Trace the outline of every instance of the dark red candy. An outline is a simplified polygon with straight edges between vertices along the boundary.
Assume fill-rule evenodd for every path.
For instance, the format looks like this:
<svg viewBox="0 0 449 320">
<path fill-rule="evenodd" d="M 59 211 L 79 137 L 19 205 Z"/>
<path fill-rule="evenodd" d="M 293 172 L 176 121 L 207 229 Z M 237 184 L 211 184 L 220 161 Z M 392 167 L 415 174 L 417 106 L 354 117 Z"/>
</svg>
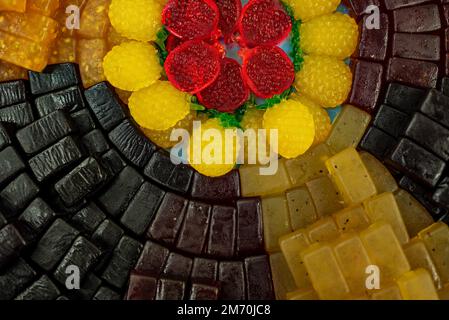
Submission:
<svg viewBox="0 0 449 320">
<path fill-rule="evenodd" d="M 245 81 L 253 92 L 259 97 L 264 98 L 270 98 L 274 95 L 281 94 L 290 87 L 293 83 L 295 76 L 294 66 L 292 62 L 284 51 L 278 47 L 274 46 L 262 46 L 249 50 L 243 53 L 243 68 L 242 73 Z"/>
<path fill-rule="evenodd" d="M 216 46 L 212 46 L 200 40 L 192 40 L 182 44 L 169 53 L 164 65 L 167 76 L 169 80 L 177 89 L 194 94 L 206 88 L 216 80 L 220 72 L 221 66 L 221 54 Z"/>
<path fill-rule="evenodd" d="M 210 109 L 215 109 L 221 112 L 233 112 L 242 105 L 249 98 L 249 90 L 245 84 L 242 76 L 241 67 L 235 60 L 228 58 L 224 58 L 222 61 L 220 74 L 216 80 L 208 87 L 197 94 L 199 101 L 206 107 Z"/>
<path fill-rule="evenodd" d="M 219 15 L 218 7 L 213 0 L 169 0 L 162 13 L 162 22 L 172 34 L 184 40 L 201 39 L 205 39 L 210 38 L 213 33 L 216 33 L 218 25 Z"/>
<path fill-rule="evenodd" d="M 242 7 L 241 0 L 217 0 L 215 1 L 220 13 L 219 23 L 219 27 L 225 39 L 229 41 L 237 27 L 237 23 L 242 11 Z"/>
<path fill-rule="evenodd" d="M 182 44 L 182 40 L 179 38 L 171 34 L 170 34 L 167 39 L 166 42 L 166 50 L 169 52 L 173 51 L 173 50 L 181 44 Z"/>
<path fill-rule="evenodd" d="M 278 44 L 288 36 L 292 28 L 292 23 L 291 18 L 286 12 L 278 0 L 252 0 L 244 7 L 239 24 L 239 30 L 242 42 L 249 47 L 254 47 L 260 45 L 274 45 Z"/>
</svg>

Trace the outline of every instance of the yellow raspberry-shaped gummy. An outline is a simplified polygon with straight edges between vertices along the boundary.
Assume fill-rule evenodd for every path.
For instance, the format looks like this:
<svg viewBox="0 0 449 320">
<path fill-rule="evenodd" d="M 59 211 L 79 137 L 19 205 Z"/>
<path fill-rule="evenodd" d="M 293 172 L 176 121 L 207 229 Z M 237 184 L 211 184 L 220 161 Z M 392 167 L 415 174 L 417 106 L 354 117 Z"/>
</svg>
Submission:
<svg viewBox="0 0 449 320">
<path fill-rule="evenodd" d="M 136 91 L 149 86 L 156 82 L 161 77 L 162 68 L 159 63 L 156 49 L 151 45 L 147 43 L 134 41 L 130 42 L 126 42 L 114 47 L 105 57 L 103 63 L 104 73 L 106 78 L 113 86 L 126 91 Z"/>
<path fill-rule="evenodd" d="M 251 129 L 257 130 L 259 129 L 263 129 L 263 117 L 265 113 L 265 110 L 261 110 L 254 108 L 249 108 L 251 109 L 247 109 L 243 117 L 241 122 L 241 126 L 244 130 Z"/>
<path fill-rule="evenodd" d="M 226 134 L 225 130 L 221 125 L 219 119 L 210 119 L 201 125 L 201 129 L 194 127 L 190 140 L 188 160 L 192 167 L 200 173 L 206 176 L 213 177 L 217 177 L 225 175 L 234 169 L 240 149 L 239 143 L 235 138 L 231 139 L 226 139 Z M 215 132 L 217 136 L 211 134 L 206 138 L 208 132 L 210 133 Z M 229 130 L 237 130 L 235 129 L 226 129 Z M 207 130 L 212 129 L 212 131 Z"/>
<path fill-rule="evenodd" d="M 315 135 L 315 129 L 314 120 L 312 114 L 306 106 L 300 102 L 293 100 L 284 100 L 279 104 L 267 110 L 264 116 L 264 128 L 268 130 L 277 129 L 278 131 L 278 147 L 280 155 L 286 158 L 294 158 L 305 153 L 313 144 Z"/>
<path fill-rule="evenodd" d="M 265 155 L 260 155 L 264 157 L 269 157 L 270 153 L 270 138 L 269 131 L 266 135 L 264 130 L 259 133 L 259 129 L 264 129 L 263 122 L 265 110 L 260 110 L 255 108 L 251 108 L 246 110 L 241 122 L 241 126 L 244 131 L 247 132 L 247 130 L 254 130 L 255 139 L 248 138 L 244 140 L 245 145 L 243 146 L 245 147 L 243 157 L 244 155 L 245 164 L 256 164 L 251 161 L 257 160 L 256 163 L 260 164 L 259 147 L 260 142 L 265 144 Z M 259 140 L 263 137 L 261 136 L 265 137 L 265 140 Z M 253 157 L 250 157 L 250 152 L 252 152 Z M 254 157 L 255 152 L 258 158 Z M 247 134 L 248 137 L 251 136 Z"/>
<path fill-rule="evenodd" d="M 143 41 L 151 41 L 156 40 L 157 33 L 162 26 L 161 17 L 162 6 L 159 1 L 149 0 L 112 0 L 109 10 L 109 17 L 112 25 L 119 33 L 128 38 L 131 39 Z"/>
<path fill-rule="evenodd" d="M 302 103 L 303 105 L 307 106 L 312 114 L 314 120 L 315 128 L 315 136 L 314 145 L 324 142 L 327 138 L 332 128 L 331 120 L 326 110 L 316 103 L 304 95 L 300 95 L 294 94 L 291 98 Z"/>
<path fill-rule="evenodd" d="M 331 56 L 343 59 L 352 55 L 356 48 L 358 40 L 358 27 L 354 19 L 346 15 L 339 13 L 335 13 L 318 17 L 302 24 L 300 29 L 301 39 L 301 47 L 306 54 L 324 55 Z"/>
<path fill-rule="evenodd" d="M 185 118 L 190 111 L 190 96 L 176 89 L 167 81 L 158 81 L 147 88 L 134 92 L 129 99 L 129 109 L 134 119 L 141 127 L 152 130 L 166 130 L 173 127 L 181 120 Z"/>
<path fill-rule="evenodd" d="M 341 1 L 342 0 L 286 0 L 286 3 L 292 7 L 294 12 L 295 18 L 305 21 L 318 16 L 334 12 L 337 8 Z"/>
<path fill-rule="evenodd" d="M 350 68 L 343 62 L 332 57 L 322 56 L 305 56 L 303 65 L 301 70 L 297 73 L 295 81 L 295 87 L 300 94 L 304 94 L 320 105 L 327 108 L 334 107 L 343 103 L 346 99 L 351 89 L 352 81 L 352 74 Z"/>
</svg>

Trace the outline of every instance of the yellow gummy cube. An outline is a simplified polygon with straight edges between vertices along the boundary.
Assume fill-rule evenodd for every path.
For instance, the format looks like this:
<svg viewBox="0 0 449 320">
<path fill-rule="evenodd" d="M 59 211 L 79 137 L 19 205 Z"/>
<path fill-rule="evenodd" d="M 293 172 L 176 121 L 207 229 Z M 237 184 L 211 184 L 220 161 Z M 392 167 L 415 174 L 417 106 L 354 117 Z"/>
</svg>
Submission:
<svg viewBox="0 0 449 320">
<path fill-rule="evenodd" d="M 319 178 L 312 180 L 306 183 L 306 185 L 311 195 L 316 209 L 319 216 L 322 217 L 329 215 L 342 209 L 343 207 L 343 202 L 340 197 L 339 192 L 335 188 L 332 182 L 328 176 L 324 176 Z"/>
<path fill-rule="evenodd" d="M 313 289 L 308 289 L 310 290 L 300 290 L 288 293 L 287 296 L 287 300 L 319 300 L 319 298 L 317 294 Z"/>
<path fill-rule="evenodd" d="M 342 236 L 334 243 L 334 249 L 335 255 L 345 278 L 352 293 L 358 295 L 362 295 L 366 293 L 366 268 L 372 264 L 367 252 L 362 243 L 361 239 L 355 233 L 350 233 Z"/>
<path fill-rule="evenodd" d="M 285 300 L 288 292 L 293 292 L 296 288 L 294 281 L 284 257 L 281 252 L 270 255 L 270 260 L 271 272 L 276 298 L 278 300 Z"/>
<path fill-rule="evenodd" d="M 349 147 L 357 147 L 365 132 L 371 120 L 371 116 L 367 113 L 351 105 L 345 105 L 333 125 L 333 128 L 326 142 L 331 149 L 336 153 L 341 151 Z"/>
<path fill-rule="evenodd" d="M 365 152 L 361 152 L 360 156 L 373 181 L 378 193 L 391 192 L 395 192 L 398 188 L 396 181 L 387 168 L 375 157 L 369 153 Z"/>
<path fill-rule="evenodd" d="M 402 297 L 399 288 L 396 284 L 393 284 L 375 291 L 374 291 L 370 297 L 374 300 L 402 300 Z"/>
<path fill-rule="evenodd" d="M 37 42 L 45 46 L 49 46 L 51 42 L 57 37 L 58 24 L 55 20 L 39 14 L 31 12 L 22 13 L 10 12 L 0 12 L 0 31 L 7 32 L 15 36 Z"/>
<path fill-rule="evenodd" d="M 449 282 L 449 227 L 442 222 L 438 222 L 427 228 L 418 233 L 419 238 L 423 241 L 427 248 L 434 262 L 441 280 L 445 284 Z"/>
<path fill-rule="evenodd" d="M 441 300 L 449 300 L 449 284 L 447 284 L 438 292 L 439 298 Z"/>
<path fill-rule="evenodd" d="M 0 59 L 4 60 L 15 65 L 23 67 L 37 72 L 41 72 L 47 64 L 49 55 L 49 48 L 40 44 L 23 38 L 19 38 L 0 31 Z"/>
<path fill-rule="evenodd" d="M 338 227 L 332 217 L 328 217 L 321 219 L 312 225 L 307 229 L 307 233 L 308 237 L 312 243 L 317 243 L 329 241 L 334 239 L 338 237 L 339 235 Z"/>
<path fill-rule="evenodd" d="M 60 1 L 58 0 L 31 0 L 27 2 L 27 10 L 33 11 L 46 16 L 53 17 L 60 6 Z M 61 7 L 61 11 L 65 11 L 66 7 Z"/>
<path fill-rule="evenodd" d="M 298 230 L 290 234 L 281 237 L 279 241 L 280 247 L 285 258 L 287 264 L 294 279 L 296 285 L 298 289 L 310 288 L 311 286 L 310 280 L 306 269 L 300 254 L 301 252 L 309 247 L 310 243 L 304 230 Z"/>
<path fill-rule="evenodd" d="M 100 82 L 105 81 L 103 66 L 103 59 L 107 51 L 107 47 L 105 39 L 79 39 L 77 42 L 77 61 L 80 67 L 80 71 L 83 82 L 83 85 L 87 88 L 91 86 Z"/>
<path fill-rule="evenodd" d="M 239 169 L 241 184 L 241 191 L 243 196 L 246 197 L 263 196 L 275 194 L 283 192 L 291 188 L 291 183 L 287 174 L 284 161 L 280 159 L 278 169 L 275 175 L 260 175 L 259 166 L 243 166 Z"/>
<path fill-rule="evenodd" d="M 371 177 L 361 159 L 358 153 L 354 148 L 351 147 L 344 150 L 327 160 L 326 165 L 331 177 L 337 188 L 340 192 L 345 202 L 350 205 L 353 204 L 357 204 L 376 194 L 377 190 Z"/>
<path fill-rule="evenodd" d="M 401 276 L 397 281 L 398 285 L 400 289 L 401 293 L 405 300 L 439 300 L 437 292 L 432 279 L 428 271 L 423 268 L 408 272 Z"/>
<path fill-rule="evenodd" d="M 410 237 L 415 237 L 418 233 L 420 231 L 428 227 L 433 224 L 434 220 L 428 212 L 414 197 L 404 190 L 400 189 L 395 193 L 395 197 L 397 204 L 399 208 Z"/>
<path fill-rule="evenodd" d="M 286 193 L 292 228 L 294 230 L 307 227 L 318 219 L 318 217 L 310 194 L 306 187 L 299 187 L 291 190 Z"/>
<path fill-rule="evenodd" d="M 280 251 L 279 242 L 280 237 L 289 233 L 292 231 L 290 223 L 287 201 L 284 195 L 281 195 L 264 198 L 262 200 L 264 235 L 266 249 L 269 253 Z"/>
<path fill-rule="evenodd" d="M 301 186 L 305 184 L 309 180 L 323 176 L 327 174 L 327 170 L 325 164 L 326 160 L 330 158 L 332 155 L 331 151 L 326 144 L 320 144 L 308 150 L 305 154 L 294 159 L 290 159 L 285 162 L 286 168 L 289 176 L 292 182 L 293 186 Z"/>
<path fill-rule="evenodd" d="M 364 209 L 361 205 L 356 205 L 358 206 L 350 207 L 346 208 L 334 214 L 333 217 L 341 233 L 342 232 L 347 232 L 353 230 L 363 229 L 369 226 L 370 221 Z"/>
<path fill-rule="evenodd" d="M 377 222 L 382 221 L 387 223 L 391 225 L 399 241 L 403 244 L 407 243 L 409 240 L 409 236 L 407 231 L 400 211 L 395 199 L 394 195 L 391 193 L 383 193 L 365 201 L 364 206 L 368 216 L 372 222 Z"/>
<path fill-rule="evenodd" d="M 8 11 L 25 12 L 27 3 L 27 0 L 0 0 L 0 11 L 4 11 L 2 10 Z M 29 2 L 33 1 L 34 0 L 29 0 Z"/>
<path fill-rule="evenodd" d="M 96 38 L 103 38 L 108 30 L 110 24 L 108 16 L 108 10 L 111 0 L 91 0 L 87 2 L 87 3 L 81 14 L 80 22 L 81 22 L 79 31 L 77 29 L 77 34 L 79 37 L 91 39 Z"/>
<path fill-rule="evenodd" d="M 381 284 L 390 279 L 394 279 L 406 272 L 410 270 L 410 266 L 401 245 L 394 232 L 392 227 L 388 224 L 384 223 L 376 223 L 360 233 L 360 237 L 373 263 L 380 268 L 380 274 Z"/>
<path fill-rule="evenodd" d="M 412 269 L 416 269 L 421 268 L 426 269 L 431 275 L 435 285 L 438 289 L 442 287 L 442 284 L 436 268 L 434 263 L 424 243 L 419 239 L 415 238 L 404 246 L 404 251 L 406 255 Z"/>
<path fill-rule="evenodd" d="M 339 266 L 336 258 L 331 247 L 328 245 L 316 244 L 311 246 L 306 250 L 301 253 L 302 258 L 310 277 L 313 287 L 316 291 L 320 299 L 329 300 L 340 299 L 344 299 L 348 297 L 350 292 L 349 287 Z"/>
</svg>

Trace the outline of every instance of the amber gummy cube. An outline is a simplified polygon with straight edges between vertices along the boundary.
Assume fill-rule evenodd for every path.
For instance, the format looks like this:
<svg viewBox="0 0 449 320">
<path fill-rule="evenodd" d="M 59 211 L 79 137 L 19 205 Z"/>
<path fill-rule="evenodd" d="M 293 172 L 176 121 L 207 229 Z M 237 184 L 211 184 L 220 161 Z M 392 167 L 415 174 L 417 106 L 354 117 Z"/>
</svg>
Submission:
<svg viewBox="0 0 449 320">
<path fill-rule="evenodd" d="M 372 179 L 357 151 L 352 147 L 344 150 L 327 160 L 326 165 L 332 179 L 337 188 L 340 192 L 345 202 L 349 205 L 357 204 L 378 193 Z"/>
<path fill-rule="evenodd" d="M 290 218 L 287 205 L 287 201 L 284 195 L 278 195 L 280 196 L 275 196 L 264 198 L 262 200 L 264 231 L 265 247 L 268 252 L 275 252 L 280 251 L 279 242 L 280 237 L 291 232 Z"/>
<path fill-rule="evenodd" d="M 286 193 L 288 204 L 292 229 L 295 230 L 306 227 L 315 222 L 318 218 L 318 216 L 311 197 L 310 193 L 306 187 L 299 187 L 291 190 Z"/>
<path fill-rule="evenodd" d="M 29 0 L 27 3 L 27 11 L 30 10 L 49 17 L 53 17 L 60 6 L 60 1 L 58 0 Z M 61 11 L 65 12 L 65 7 L 61 7 Z"/>
<path fill-rule="evenodd" d="M 439 300 L 439 298 L 432 279 L 428 271 L 424 269 L 418 269 L 406 273 L 399 278 L 397 282 L 401 292 L 402 296 L 407 300 Z"/>
<path fill-rule="evenodd" d="M 103 66 L 103 59 L 107 51 L 107 45 L 105 39 L 81 39 L 77 41 L 77 62 L 79 63 L 81 76 L 82 77 L 83 85 L 87 88 L 95 84 L 106 80 L 104 75 Z"/>
<path fill-rule="evenodd" d="M 82 38 L 93 39 L 97 39 L 105 37 L 106 33 L 109 28 L 109 22 L 108 11 L 111 0 L 89 0 L 86 4 L 82 12 L 80 20 L 81 22 L 80 28 L 81 29 L 77 30 L 77 35 Z"/>
<path fill-rule="evenodd" d="M 27 0 L 0 0 L 0 10 L 12 11 L 21 12 L 25 12 L 27 3 Z M 29 2 L 32 1 L 34 0 L 29 0 Z"/>
</svg>

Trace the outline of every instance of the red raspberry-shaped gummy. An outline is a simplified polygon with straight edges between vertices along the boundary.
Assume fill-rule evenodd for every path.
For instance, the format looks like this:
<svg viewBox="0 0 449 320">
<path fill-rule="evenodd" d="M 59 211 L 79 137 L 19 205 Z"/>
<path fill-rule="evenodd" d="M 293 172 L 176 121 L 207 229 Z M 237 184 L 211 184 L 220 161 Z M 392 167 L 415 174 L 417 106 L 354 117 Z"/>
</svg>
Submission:
<svg viewBox="0 0 449 320">
<path fill-rule="evenodd" d="M 172 34 L 184 40 L 201 39 L 210 38 L 213 33 L 216 33 L 219 19 L 219 12 L 217 6 L 213 0 L 169 0 L 162 13 L 162 22 Z"/>
<path fill-rule="evenodd" d="M 243 77 L 250 88 L 258 97 L 265 98 L 270 98 L 274 95 L 281 94 L 292 85 L 295 77 L 295 73 L 294 66 L 292 62 L 284 51 L 278 47 L 274 46 L 260 46 L 243 53 Z"/>
<path fill-rule="evenodd" d="M 249 47 L 254 47 L 260 45 L 276 45 L 286 38 L 292 29 L 292 23 L 291 18 L 286 12 L 278 0 L 252 0 L 244 7 L 239 24 L 239 30 L 243 43 Z"/>
<path fill-rule="evenodd" d="M 182 39 L 179 38 L 171 34 L 169 35 L 168 36 L 166 42 L 166 50 L 169 52 L 173 51 L 174 49 L 183 43 Z"/>
<path fill-rule="evenodd" d="M 220 74 L 216 80 L 208 87 L 197 94 L 199 101 L 206 107 L 210 109 L 215 109 L 221 112 L 233 112 L 242 105 L 249 98 L 249 90 L 245 84 L 243 78 L 242 79 L 241 67 L 238 62 L 233 59 L 225 58 L 222 61 Z"/>
<path fill-rule="evenodd" d="M 217 48 L 206 43 L 200 40 L 192 40 L 182 44 L 169 53 L 164 65 L 167 76 L 170 82 L 177 88 L 182 91 L 194 94 L 204 89 L 216 80 L 220 72 L 221 54 Z"/>
<path fill-rule="evenodd" d="M 219 28 L 224 36 L 225 40 L 229 40 L 236 29 L 238 20 L 240 16 L 242 11 L 242 7 L 241 0 L 215 0 L 220 13 L 219 24 Z"/>
</svg>

